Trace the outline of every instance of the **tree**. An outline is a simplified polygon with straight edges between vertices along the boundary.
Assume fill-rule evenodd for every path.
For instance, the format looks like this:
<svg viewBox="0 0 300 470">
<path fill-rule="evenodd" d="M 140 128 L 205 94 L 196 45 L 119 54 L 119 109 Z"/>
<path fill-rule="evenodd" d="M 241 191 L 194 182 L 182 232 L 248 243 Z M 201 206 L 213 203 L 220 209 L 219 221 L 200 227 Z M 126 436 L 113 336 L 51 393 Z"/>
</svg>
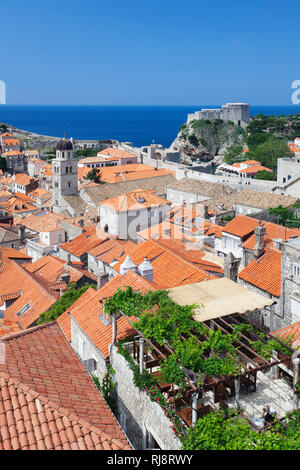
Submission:
<svg viewBox="0 0 300 470">
<path fill-rule="evenodd" d="M 88 148 L 90 149 L 80 149 L 74 152 L 74 158 L 78 158 L 80 159 L 86 157 L 95 156 L 100 150 L 101 149 L 93 148 L 94 149 Z"/>
<path fill-rule="evenodd" d="M 226 164 L 232 165 L 232 164 L 243 160 L 244 158 L 242 145 L 232 145 L 228 147 L 227 148 L 224 156 L 224 160 Z"/>
<path fill-rule="evenodd" d="M 69 284 L 68 289 L 57 302 L 54 303 L 50 309 L 46 312 L 42 313 L 37 321 L 37 324 L 41 324 L 56 320 L 59 316 L 67 310 L 86 290 L 90 287 L 96 288 L 96 285 L 91 285 L 87 284 L 77 289 L 75 288 L 75 284 Z"/>
<path fill-rule="evenodd" d="M 275 425 L 276 432 L 269 431 L 255 432 L 243 418 L 239 416 L 237 411 L 232 410 L 228 410 L 225 417 L 222 411 L 210 412 L 197 421 L 194 427 L 188 429 L 186 436 L 182 438 L 182 449 L 185 450 L 294 450 L 299 449 L 300 441 L 300 429 L 299 427 L 300 415 L 299 411 L 293 412 L 288 415 L 284 427 L 279 423 Z"/>
<path fill-rule="evenodd" d="M 292 155 L 290 150 L 287 144 L 283 139 L 277 138 L 272 136 L 265 142 L 257 146 L 255 150 L 248 152 L 248 158 L 256 160 L 260 162 L 265 166 L 270 168 L 274 171 L 277 166 L 277 159 L 285 157 L 289 157 Z"/>
<path fill-rule="evenodd" d="M 276 173 L 265 170 L 261 170 L 263 171 L 258 171 L 256 175 L 255 179 L 262 180 L 268 180 L 275 181 L 277 179 L 275 174 Z"/>
<path fill-rule="evenodd" d="M 94 168 L 87 174 L 86 178 L 98 184 L 102 184 L 105 182 L 101 181 L 102 174 L 100 169 Z"/>
</svg>

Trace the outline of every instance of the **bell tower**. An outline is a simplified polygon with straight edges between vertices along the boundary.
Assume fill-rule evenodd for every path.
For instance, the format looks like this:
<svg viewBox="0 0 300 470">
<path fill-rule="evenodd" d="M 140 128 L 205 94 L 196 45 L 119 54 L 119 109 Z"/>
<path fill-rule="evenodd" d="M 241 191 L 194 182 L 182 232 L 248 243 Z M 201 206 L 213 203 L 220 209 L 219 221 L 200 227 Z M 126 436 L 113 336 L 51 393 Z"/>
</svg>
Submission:
<svg viewBox="0 0 300 470">
<path fill-rule="evenodd" d="M 73 143 L 65 138 L 58 142 L 56 149 L 56 158 L 52 160 L 52 187 L 53 211 L 57 213 L 64 209 L 63 196 L 78 195 L 78 162 L 73 156 Z"/>
</svg>

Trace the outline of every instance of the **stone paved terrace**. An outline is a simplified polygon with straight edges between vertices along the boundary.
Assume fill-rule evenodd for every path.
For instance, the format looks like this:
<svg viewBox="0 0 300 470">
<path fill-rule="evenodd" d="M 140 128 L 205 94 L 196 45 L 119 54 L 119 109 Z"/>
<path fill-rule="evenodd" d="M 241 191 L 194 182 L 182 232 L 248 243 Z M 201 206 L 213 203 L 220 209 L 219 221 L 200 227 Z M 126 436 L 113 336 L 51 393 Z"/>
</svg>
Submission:
<svg viewBox="0 0 300 470">
<path fill-rule="evenodd" d="M 277 413 L 277 418 L 281 418 L 285 416 L 286 413 L 293 410 L 293 390 L 283 379 L 271 379 L 268 375 L 258 371 L 257 375 L 256 392 L 245 393 L 241 392 L 240 395 L 240 405 L 245 411 L 245 413 L 250 419 L 262 417 L 263 413 L 263 407 L 267 405 L 272 406 Z M 235 405 L 234 397 L 225 400 L 230 407 Z"/>
</svg>

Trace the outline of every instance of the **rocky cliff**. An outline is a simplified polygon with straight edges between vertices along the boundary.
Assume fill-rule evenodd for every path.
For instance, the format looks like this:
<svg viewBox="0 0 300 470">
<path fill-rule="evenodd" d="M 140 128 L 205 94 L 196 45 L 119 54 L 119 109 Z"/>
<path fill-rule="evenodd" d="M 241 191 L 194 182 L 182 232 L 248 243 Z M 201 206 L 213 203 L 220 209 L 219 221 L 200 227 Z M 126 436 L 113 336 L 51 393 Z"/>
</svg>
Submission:
<svg viewBox="0 0 300 470">
<path fill-rule="evenodd" d="M 181 151 L 182 155 L 182 162 L 188 164 L 196 160 L 200 160 L 212 159 L 215 164 L 221 163 L 223 155 L 227 147 L 231 145 L 244 143 L 244 132 L 242 128 L 230 122 L 226 122 L 216 119 L 214 120 L 198 120 L 192 121 L 188 124 L 186 123 L 181 126 L 178 134 L 171 146 L 172 149 Z"/>
</svg>

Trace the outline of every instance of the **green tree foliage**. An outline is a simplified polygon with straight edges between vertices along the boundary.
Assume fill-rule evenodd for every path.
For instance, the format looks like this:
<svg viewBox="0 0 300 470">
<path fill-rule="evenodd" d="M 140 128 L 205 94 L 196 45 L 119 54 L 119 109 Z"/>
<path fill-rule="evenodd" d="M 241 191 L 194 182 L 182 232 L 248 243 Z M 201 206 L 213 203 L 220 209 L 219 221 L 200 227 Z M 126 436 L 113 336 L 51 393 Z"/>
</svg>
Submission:
<svg viewBox="0 0 300 470">
<path fill-rule="evenodd" d="M 74 152 L 74 158 L 78 158 L 79 159 L 83 158 L 97 155 L 97 154 L 100 150 L 101 149 L 97 149 L 93 148 L 95 149 L 80 149 Z"/>
<path fill-rule="evenodd" d="M 8 132 L 8 126 L 6 124 L 2 123 L 0 125 L 0 134 L 7 132 Z"/>
<path fill-rule="evenodd" d="M 255 179 L 262 180 L 269 180 L 274 181 L 278 178 L 276 178 L 276 174 L 274 172 L 266 171 L 268 170 L 264 170 L 257 172 Z"/>
<path fill-rule="evenodd" d="M 249 425 L 244 419 L 239 416 L 237 411 L 233 410 L 229 410 L 226 417 L 222 411 L 211 412 L 199 419 L 193 428 L 189 428 L 186 435 L 181 437 L 183 450 L 298 450 L 300 447 L 300 411 L 289 414 L 287 419 L 286 428 L 278 423 L 276 426 L 276 432 L 272 431 L 260 432 L 258 433 L 251 429 Z"/>
<path fill-rule="evenodd" d="M 100 169 L 95 168 L 91 170 L 90 170 L 85 178 L 92 181 L 98 184 L 102 184 L 105 182 L 101 181 L 102 174 Z"/>
<path fill-rule="evenodd" d="M 300 226 L 300 219 L 297 218 L 294 213 L 292 209 L 293 208 L 288 208 L 280 206 L 276 207 L 278 208 L 273 208 L 268 210 L 269 213 L 278 217 L 278 224 L 281 225 L 291 228 L 299 228 Z"/>
<path fill-rule="evenodd" d="M 232 146 L 228 146 L 225 153 L 224 158 L 225 163 L 231 165 L 234 163 L 242 161 L 245 159 L 243 153 L 243 146 L 241 145 L 230 145 Z"/>
<path fill-rule="evenodd" d="M 265 166 L 273 170 L 274 171 L 277 166 L 277 159 L 285 157 L 290 157 L 291 153 L 289 148 L 286 142 L 282 139 L 274 137 L 271 137 L 264 142 L 265 143 L 260 144 L 253 150 L 248 152 L 248 159 L 256 160 L 260 162 Z"/>
<path fill-rule="evenodd" d="M 37 321 L 37 324 L 41 324 L 53 321 L 55 320 L 71 306 L 86 290 L 90 287 L 96 288 L 96 286 L 87 284 L 77 289 L 76 289 L 74 284 L 70 284 L 67 290 L 58 301 L 54 303 L 50 309 L 46 312 L 42 313 Z"/>
</svg>

